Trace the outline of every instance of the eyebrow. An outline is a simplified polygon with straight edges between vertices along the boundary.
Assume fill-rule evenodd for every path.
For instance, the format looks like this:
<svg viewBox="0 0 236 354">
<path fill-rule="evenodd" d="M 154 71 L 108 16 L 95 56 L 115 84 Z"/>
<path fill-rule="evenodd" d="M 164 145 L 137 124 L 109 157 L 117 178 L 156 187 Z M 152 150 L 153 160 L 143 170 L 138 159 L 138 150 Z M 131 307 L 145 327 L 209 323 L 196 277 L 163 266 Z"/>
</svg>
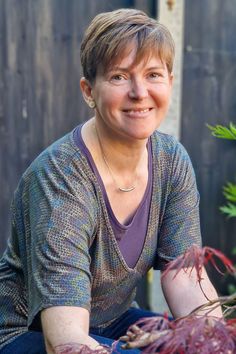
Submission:
<svg viewBox="0 0 236 354">
<path fill-rule="evenodd" d="M 122 67 L 117 66 L 113 67 L 110 71 L 112 72 L 118 70 L 116 71 L 128 72 L 130 68 L 131 67 Z M 148 66 L 147 71 L 152 70 L 161 70 L 159 69 L 165 70 L 165 67 L 163 66 L 152 66 L 154 67 L 149 67 Z M 131 66 L 132 68 L 132 65 Z"/>
</svg>

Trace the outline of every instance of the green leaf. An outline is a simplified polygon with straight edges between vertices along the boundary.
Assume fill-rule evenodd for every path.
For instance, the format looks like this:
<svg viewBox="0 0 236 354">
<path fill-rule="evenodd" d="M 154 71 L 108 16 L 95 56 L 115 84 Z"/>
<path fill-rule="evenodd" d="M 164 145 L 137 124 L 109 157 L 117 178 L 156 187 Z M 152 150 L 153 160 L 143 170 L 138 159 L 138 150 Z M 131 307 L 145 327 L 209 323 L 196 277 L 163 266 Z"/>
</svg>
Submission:
<svg viewBox="0 0 236 354">
<path fill-rule="evenodd" d="M 236 205 L 232 204 L 233 203 L 228 203 L 227 205 L 220 207 L 221 212 L 227 215 L 228 215 L 229 218 L 234 217 L 236 217 Z"/>
<path fill-rule="evenodd" d="M 223 188 L 223 193 L 227 200 L 231 202 L 236 202 L 236 184 L 235 184 L 228 182 Z"/>
<path fill-rule="evenodd" d="M 236 286 L 232 284 L 229 284 L 228 286 L 228 290 L 229 294 L 232 294 L 236 292 Z"/>
<path fill-rule="evenodd" d="M 234 247 L 232 251 L 232 255 L 236 255 L 236 247 Z"/>
<path fill-rule="evenodd" d="M 207 124 L 207 126 L 211 131 L 213 136 L 217 137 L 218 138 L 226 139 L 231 140 L 236 140 L 236 126 L 232 123 L 230 123 L 228 128 L 224 126 L 220 125 L 210 126 L 212 125 Z"/>
<path fill-rule="evenodd" d="M 231 121 L 229 125 L 231 132 L 232 130 L 232 132 L 236 137 L 236 125 L 234 125 Z"/>
</svg>

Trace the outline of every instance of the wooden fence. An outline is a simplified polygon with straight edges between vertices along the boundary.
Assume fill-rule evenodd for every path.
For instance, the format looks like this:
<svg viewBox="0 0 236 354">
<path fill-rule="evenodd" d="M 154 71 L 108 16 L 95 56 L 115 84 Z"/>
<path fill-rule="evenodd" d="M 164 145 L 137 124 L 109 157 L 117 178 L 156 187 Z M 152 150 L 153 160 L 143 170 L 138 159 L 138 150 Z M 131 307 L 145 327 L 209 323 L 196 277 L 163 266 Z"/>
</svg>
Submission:
<svg viewBox="0 0 236 354">
<path fill-rule="evenodd" d="M 123 7 L 136 7 L 156 16 L 156 1 L 84 0 L 0 0 L 0 184 L 1 188 L 0 209 L 0 255 L 4 249 L 10 233 L 10 204 L 13 192 L 17 185 L 19 178 L 30 163 L 44 148 L 77 125 L 91 116 L 91 112 L 84 103 L 80 91 L 79 82 L 82 75 L 79 56 L 80 44 L 84 30 L 90 21 L 97 13 Z"/>
<path fill-rule="evenodd" d="M 232 258 L 232 250 L 236 245 L 236 218 L 228 219 L 218 210 L 225 202 L 222 192 L 222 187 L 227 181 L 236 182 L 236 142 L 217 139 L 211 136 L 210 132 L 206 125 L 207 123 L 212 125 L 219 124 L 228 125 L 230 121 L 236 123 L 236 42 L 235 38 L 236 22 L 236 5 L 235 0 L 222 1 L 218 0 L 185 1 L 185 51 L 184 56 L 183 87 L 181 140 L 190 154 L 195 170 L 201 198 L 200 207 L 203 243 L 218 248 Z M 219 287 L 222 292 L 226 292 L 226 282 L 230 279 L 226 278 L 216 278 Z M 235 283 L 235 279 L 229 280 Z"/>
<path fill-rule="evenodd" d="M 82 74 L 79 57 L 79 47 L 84 30 L 89 22 L 97 13 L 123 7 L 134 7 L 142 9 L 155 17 L 157 9 L 157 0 L 136 0 L 131 1 L 117 0 L 0 0 L 0 184 L 1 188 L 0 209 L 0 254 L 4 250 L 10 231 L 10 202 L 20 176 L 30 163 L 44 148 L 78 124 L 90 117 L 91 113 L 84 103 L 80 92 L 79 81 Z M 227 220 L 220 214 L 218 207 L 223 203 L 222 186 L 225 181 L 235 180 L 236 170 L 236 151 L 235 144 L 212 138 L 205 124 L 228 123 L 236 120 L 236 101 L 235 97 L 236 57 L 235 25 L 236 19 L 235 0 L 187 0 L 185 4 L 185 46 L 183 79 L 182 130 L 181 140 L 189 152 L 193 162 L 201 195 L 201 214 L 203 238 L 204 243 L 221 249 L 229 255 L 236 242 L 236 224 L 234 220 Z"/>
</svg>

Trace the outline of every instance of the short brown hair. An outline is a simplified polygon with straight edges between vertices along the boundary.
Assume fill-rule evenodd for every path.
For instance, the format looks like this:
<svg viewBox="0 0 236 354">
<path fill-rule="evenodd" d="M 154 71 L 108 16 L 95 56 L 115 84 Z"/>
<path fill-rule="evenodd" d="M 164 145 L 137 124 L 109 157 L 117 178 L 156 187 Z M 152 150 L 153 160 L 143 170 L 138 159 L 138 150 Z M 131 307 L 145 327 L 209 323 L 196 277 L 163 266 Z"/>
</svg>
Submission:
<svg viewBox="0 0 236 354">
<path fill-rule="evenodd" d="M 97 69 L 100 68 L 105 71 L 110 68 L 112 64 L 126 54 L 130 43 L 135 41 L 137 46 L 136 53 L 136 61 L 151 54 L 156 51 L 162 61 L 166 63 L 168 71 L 172 72 L 175 48 L 173 39 L 168 29 L 164 26 L 148 16 L 142 11 L 134 9 L 121 9 L 110 12 L 101 13 L 96 16 L 92 21 L 86 31 L 81 46 L 81 61 L 84 77 L 93 83 L 96 77 Z"/>
</svg>

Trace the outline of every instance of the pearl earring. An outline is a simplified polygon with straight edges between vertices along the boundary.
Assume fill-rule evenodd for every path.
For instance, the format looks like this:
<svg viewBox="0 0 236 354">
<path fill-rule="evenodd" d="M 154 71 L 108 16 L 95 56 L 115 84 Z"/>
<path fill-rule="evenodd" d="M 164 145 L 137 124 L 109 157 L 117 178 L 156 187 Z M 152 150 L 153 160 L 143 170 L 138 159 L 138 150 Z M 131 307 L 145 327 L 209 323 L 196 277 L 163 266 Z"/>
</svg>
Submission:
<svg viewBox="0 0 236 354">
<path fill-rule="evenodd" d="M 91 109 L 93 109 L 97 106 L 96 105 L 94 100 L 90 100 L 89 102 L 88 100 L 88 104 Z"/>
</svg>

